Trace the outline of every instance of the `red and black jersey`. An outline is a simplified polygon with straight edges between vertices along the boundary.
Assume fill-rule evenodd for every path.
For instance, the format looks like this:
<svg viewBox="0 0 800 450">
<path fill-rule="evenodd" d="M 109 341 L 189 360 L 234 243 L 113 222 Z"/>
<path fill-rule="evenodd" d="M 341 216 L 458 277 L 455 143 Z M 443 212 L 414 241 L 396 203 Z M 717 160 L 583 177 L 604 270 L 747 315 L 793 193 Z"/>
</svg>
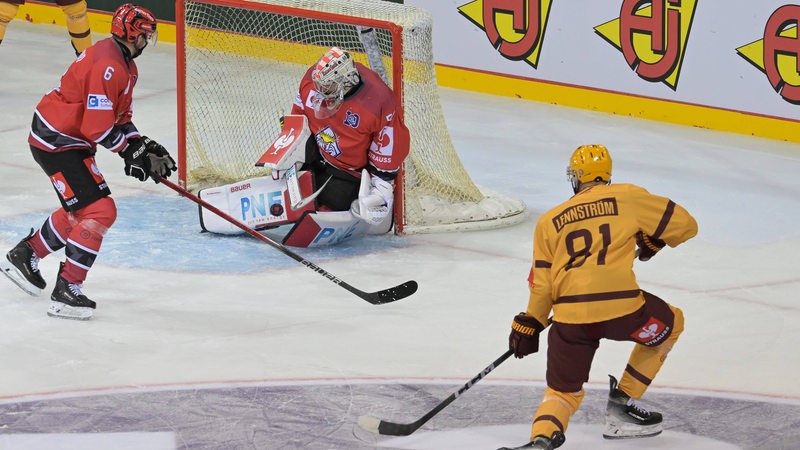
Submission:
<svg viewBox="0 0 800 450">
<path fill-rule="evenodd" d="M 313 108 L 314 98 L 317 93 L 311 77 L 313 67 L 309 69 L 301 81 L 291 114 L 301 114 L 307 117 L 310 130 L 314 136 L 323 158 L 331 165 L 359 177 L 361 169 L 366 168 L 372 173 L 383 173 L 389 178 L 396 174 L 409 152 L 410 142 L 409 132 L 397 113 L 398 109 L 396 98 L 391 90 L 376 73 L 359 63 L 355 63 L 363 82 L 355 92 L 347 96 L 341 105 L 332 116 L 321 119 L 316 116 Z"/>
<path fill-rule="evenodd" d="M 55 152 L 81 148 L 94 151 L 98 143 L 114 152 L 118 152 L 125 148 L 128 138 L 141 136 L 131 121 L 132 115 L 132 93 L 138 77 L 137 67 L 125 48 L 111 38 L 107 38 L 86 49 L 70 66 L 62 77 L 59 86 L 47 93 L 36 107 L 29 137 L 29 144 L 44 151 Z"/>
</svg>

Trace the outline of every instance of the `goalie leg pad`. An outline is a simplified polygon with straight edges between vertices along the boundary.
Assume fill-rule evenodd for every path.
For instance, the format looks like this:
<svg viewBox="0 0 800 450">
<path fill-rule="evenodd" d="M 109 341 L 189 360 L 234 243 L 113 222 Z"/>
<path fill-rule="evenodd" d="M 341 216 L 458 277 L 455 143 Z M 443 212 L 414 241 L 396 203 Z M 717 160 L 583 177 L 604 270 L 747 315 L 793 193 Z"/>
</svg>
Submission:
<svg viewBox="0 0 800 450">
<path fill-rule="evenodd" d="M 283 239 L 282 244 L 297 247 L 321 247 L 333 245 L 367 234 L 371 228 L 369 224 L 353 215 L 348 211 L 328 211 L 307 213 L 296 223 Z"/>
<path fill-rule="evenodd" d="M 274 180 L 270 177 L 259 177 L 227 185 L 200 190 L 198 197 L 247 226 L 256 230 L 280 226 L 298 221 L 304 212 L 315 210 L 313 201 L 296 211 L 291 208 L 285 179 Z M 243 231 L 226 220 L 200 206 L 200 224 L 203 231 L 229 235 L 241 234 Z M 306 196 L 313 192 L 312 173 L 303 171 L 298 174 L 300 191 Z"/>
</svg>

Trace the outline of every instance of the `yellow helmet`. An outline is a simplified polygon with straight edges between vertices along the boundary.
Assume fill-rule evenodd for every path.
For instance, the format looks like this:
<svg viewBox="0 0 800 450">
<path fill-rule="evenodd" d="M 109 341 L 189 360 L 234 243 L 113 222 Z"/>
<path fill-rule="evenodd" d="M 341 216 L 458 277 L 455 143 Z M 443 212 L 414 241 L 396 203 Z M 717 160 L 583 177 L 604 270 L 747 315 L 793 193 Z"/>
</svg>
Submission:
<svg viewBox="0 0 800 450">
<path fill-rule="evenodd" d="M 574 192 L 578 192 L 581 184 L 586 183 L 600 181 L 604 182 L 608 184 L 611 180 L 612 160 L 606 147 L 599 144 L 579 146 L 571 156 L 569 165 L 567 168 L 567 176 L 572 185 Z"/>
</svg>

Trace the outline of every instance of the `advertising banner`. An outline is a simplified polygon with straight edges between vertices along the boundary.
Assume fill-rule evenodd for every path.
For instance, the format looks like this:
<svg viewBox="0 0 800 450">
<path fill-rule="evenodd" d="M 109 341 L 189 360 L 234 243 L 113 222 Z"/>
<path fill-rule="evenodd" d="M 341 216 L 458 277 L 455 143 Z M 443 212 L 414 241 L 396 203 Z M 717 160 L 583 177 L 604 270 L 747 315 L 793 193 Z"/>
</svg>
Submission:
<svg viewBox="0 0 800 450">
<path fill-rule="evenodd" d="M 800 120 L 800 39 L 798 32 L 800 5 L 773 0 L 437 0 L 406 0 L 405 3 L 430 10 L 434 19 L 434 56 L 437 64 L 516 79 L 544 82 L 584 89 L 666 101 L 794 122 Z"/>
</svg>

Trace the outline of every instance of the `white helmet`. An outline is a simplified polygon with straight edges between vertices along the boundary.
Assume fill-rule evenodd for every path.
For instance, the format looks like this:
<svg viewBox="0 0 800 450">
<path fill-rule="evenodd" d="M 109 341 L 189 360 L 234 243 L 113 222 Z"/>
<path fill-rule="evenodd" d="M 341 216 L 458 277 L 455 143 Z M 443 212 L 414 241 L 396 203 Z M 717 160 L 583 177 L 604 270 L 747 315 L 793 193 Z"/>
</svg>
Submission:
<svg viewBox="0 0 800 450">
<path fill-rule="evenodd" d="M 337 47 L 333 47 L 325 53 L 313 68 L 311 77 L 317 91 L 313 103 L 314 109 L 318 116 L 322 115 L 327 116 L 333 115 L 341 105 L 346 93 L 360 82 L 360 76 L 351 55 L 347 52 Z"/>
</svg>

